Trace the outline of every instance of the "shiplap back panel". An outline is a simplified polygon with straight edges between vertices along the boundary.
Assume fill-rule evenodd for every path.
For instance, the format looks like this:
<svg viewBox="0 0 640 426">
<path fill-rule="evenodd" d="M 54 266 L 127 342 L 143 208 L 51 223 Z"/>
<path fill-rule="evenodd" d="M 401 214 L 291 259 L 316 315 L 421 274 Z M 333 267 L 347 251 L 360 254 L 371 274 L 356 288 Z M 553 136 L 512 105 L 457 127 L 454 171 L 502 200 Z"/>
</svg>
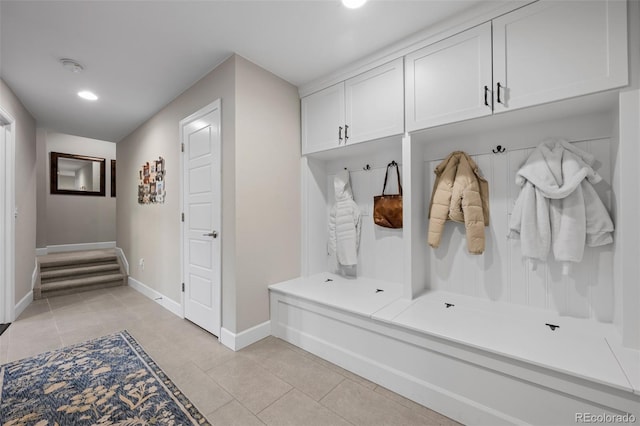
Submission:
<svg viewBox="0 0 640 426">
<path fill-rule="evenodd" d="M 402 229 L 389 229 L 375 225 L 373 221 L 373 197 L 381 194 L 387 165 L 376 165 L 366 171 L 361 168 L 349 168 L 350 178 L 355 201 L 359 206 L 362 213 L 362 221 L 360 247 L 358 257 L 357 276 L 360 276 L 399 283 L 403 282 L 403 252 Z M 332 207 L 335 201 L 333 183 L 335 174 L 327 174 L 328 208 Z M 392 174 L 390 171 L 386 194 L 392 194 L 397 193 L 397 178 L 394 168 Z M 331 270 L 331 262 L 329 262 L 329 270 Z"/>
<path fill-rule="evenodd" d="M 613 245 L 594 248 L 587 247 L 582 262 L 573 265 L 572 272 L 566 276 L 562 275 L 562 265 L 554 260 L 551 252 L 546 263 L 539 263 L 536 271 L 531 271 L 528 264 L 522 259 L 519 240 L 507 239 L 510 215 L 520 189 L 515 183 L 515 174 L 535 147 L 507 151 L 501 155 L 491 153 L 472 156 L 489 183 L 490 203 L 490 226 L 485 228 L 486 247 L 484 255 L 470 255 L 467 250 L 464 224 L 447 222 L 440 247 L 436 249 L 428 248 L 427 255 L 428 287 L 492 300 L 545 309 L 564 315 L 581 318 L 591 318 L 604 322 L 612 322 L 614 309 L 613 260 Z M 611 182 L 610 139 L 575 142 L 577 147 L 595 155 L 597 161 L 594 167 L 604 180 L 594 187 L 607 208 L 611 212 L 612 196 Z M 428 207 L 434 180 L 434 169 L 443 159 L 426 159 L 424 168 L 427 192 L 424 197 L 428 212 Z"/>
</svg>

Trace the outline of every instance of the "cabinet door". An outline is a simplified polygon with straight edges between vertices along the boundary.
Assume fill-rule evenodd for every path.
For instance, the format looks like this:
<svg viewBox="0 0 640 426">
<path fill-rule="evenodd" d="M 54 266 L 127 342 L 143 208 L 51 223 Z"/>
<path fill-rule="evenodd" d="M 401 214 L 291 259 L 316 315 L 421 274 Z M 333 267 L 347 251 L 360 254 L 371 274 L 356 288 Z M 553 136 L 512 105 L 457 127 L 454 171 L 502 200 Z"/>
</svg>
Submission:
<svg viewBox="0 0 640 426">
<path fill-rule="evenodd" d="M 623 86 L 628 83 L 627 59 L 627 33 L 626 2 L 617 0 L 611 1 L 596 0 L 592 1 L 541 1 L 522 8 L 493 20 L 494 80 L 496 84 L 496 101 L 498 101 L 497 84 L 501 85 L 500 102 L 496 102 L 495 111 L 499 112 L 581 95 Z"/>
<path fill-rule="evenodd" d="M 346 124 L 348 128 L 348 137 L 346 144 L 356 143 L 404 133 L 404 108 L 403 59 L 400 58 L 350 79 L 345 82 Z"/>
<path fill-rule="evenodd" d="M 405 57 L 406 79 L 406 122 L 407 132 L 453 122 L 492 114 L 491 99 L 492 75 L 491 52 L 491 23 L 488 22 L 414 52 Z"/>
<path fill-rule="evenodd" d="M 344 140 L 345 107 L 344 98 L 344 83 L 342 82 L 305 97 L 301 101 L 302 133 L 302 154 L 306 154 L 333 148 L 338 147 Z"/>
</svg>

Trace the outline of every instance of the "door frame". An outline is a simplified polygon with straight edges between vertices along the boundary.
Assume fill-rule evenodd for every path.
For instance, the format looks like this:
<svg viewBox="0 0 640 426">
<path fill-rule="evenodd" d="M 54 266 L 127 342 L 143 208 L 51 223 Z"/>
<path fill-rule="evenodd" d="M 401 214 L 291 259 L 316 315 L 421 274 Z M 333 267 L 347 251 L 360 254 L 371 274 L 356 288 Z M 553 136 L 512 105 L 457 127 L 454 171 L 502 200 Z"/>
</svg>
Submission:
<svg viewBox="0 0 640 426">
<path fill-rule="evenodd" d="M 15 121 L 11 115 L 0 106 L 0 124 L 9 128 L 8 132 L 5 131 L 4 146 L 0 148 L 4 150 L 4 164 L 0 164 L 5 173 L 4 185 L 0 185 L 0 198 L 3 202 L 5 208 L 0 210 L 0 227 L 5 233 L 5 238 L 0 243 L 0 294 L 4 300 L 0 307 L 0 322 L 5 323 L 15 321 Z"/>
<path fill-rule="evenodd" d="M 185 180 L 184 175 L 185 171 L 186 151 L 182 149 L 185 139 L 183 132 L 183 125 L 197 118 L 217 110 L 219 126 L 220 142 L 218 149 L 214 154 L 220 159 L 220 167 L 215 172 L 220 184 L 220 189 L 217 202 L 221 220 L 218 239 L 220 239 L 221 248 L 220 253 L 220 270 L 218 271 L 220 284 L 216 298 L 218 301 L 218 309 L 220 329 L 216 335 L 219 341 L 222 328 L 222 247 L 223 240 L 222 223 L 222 162 L 221 158 L 222 152 L 222 126 L 221 99 L 219 98 L 214 101 L 179 121 L 179 144 L 178 148 L 180 153 L 179 171 L 180 181 L 180 209 L 181 215 L 185 213 L 185 205 L 184 201 L 185 191 Z M 181 219 L 180 234 L 180 269 L 181 285 L 186 285 L 185 250 L 184 252 L 185 234 L 185 221 Z M 181 293 L 182 318 L 186 318 L 185 313 L 186 308 L 185 297 L 185 289 Z"/>
</svg>

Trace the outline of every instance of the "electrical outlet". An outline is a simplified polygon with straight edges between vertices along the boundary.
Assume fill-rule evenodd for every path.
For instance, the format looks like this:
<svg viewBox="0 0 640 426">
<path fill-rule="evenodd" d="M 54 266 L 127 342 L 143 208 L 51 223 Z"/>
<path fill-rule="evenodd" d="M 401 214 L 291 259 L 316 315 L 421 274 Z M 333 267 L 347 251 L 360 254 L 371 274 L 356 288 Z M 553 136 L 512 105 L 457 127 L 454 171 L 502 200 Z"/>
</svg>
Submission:
<svg viewBox="0 0 640 426">
<path fill-rule="evenodd" d="M 144 271 L 144 258 L 140 258 L 139 261 L 139 265 L 140 269 Z"/>
</svg>

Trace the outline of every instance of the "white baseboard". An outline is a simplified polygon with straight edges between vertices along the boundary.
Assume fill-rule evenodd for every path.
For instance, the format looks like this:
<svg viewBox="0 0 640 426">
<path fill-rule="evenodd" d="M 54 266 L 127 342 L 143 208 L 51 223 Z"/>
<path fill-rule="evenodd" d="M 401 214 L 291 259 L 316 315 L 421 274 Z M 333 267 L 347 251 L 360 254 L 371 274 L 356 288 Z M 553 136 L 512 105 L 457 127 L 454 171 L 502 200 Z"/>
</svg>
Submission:
<svg viewBox="0 0 640 426">
<path fill-rule="evenodd" d="M 46 247 L 44 248 L 36 248 L 36 256 L 43 256 L 48 254 L 48 251 Z"/>
<path fill-rule="evenodd" d="M 24 310 L 32 303 L 33 299 L 33 293 L 34 292 L 30 291 L 15 305 L 14 312 L 16 320 Z"/>
<path fill-rule="evenodd" d="M 159 304 L 166 309 L 180 318 L 184 318 L 183 313 L 182 305 L 170 299 L 162 294 L 151 288 L 139 281 L 131 277 L 128 277 L 128 285 L 137 291 Z"/>
<path fill-rule="evenodd" d="M 40 248 L 36 250 L 36 254 L 40 255 L 44 255 L 52 253 L 67 252 L 73 251 L 92 250 L 105 249 L 116 248 L 116 241 L 108 241 L 106 242 L 82 243 L 75 244 L 53 245 L 48 246 L 44 249 Z"/>
<path fill-rule="evenodd" d="M 263 323 L 236 334 L 222 327 L 220 335 L 220 342 L 232 350 L 237 351 L 258 341 L 271 335 L 271 321 L 267 321 Z"/>
<path fill-rule="evenodd" d="M 34 269 L 32 274 L 31 289 L 32 291 L 35 287 L 36 281 L 37 281 L 38 271 L 38 262 L 36 258 Z"/>
<path fill-rule="evenodd" d="M 127 275 L 129 275 L 129 264 L 124 252 L 122 248 L 118 247 L 115 247 L 116 252 L 122 262 L 124 268 Z"/>
</svg>

